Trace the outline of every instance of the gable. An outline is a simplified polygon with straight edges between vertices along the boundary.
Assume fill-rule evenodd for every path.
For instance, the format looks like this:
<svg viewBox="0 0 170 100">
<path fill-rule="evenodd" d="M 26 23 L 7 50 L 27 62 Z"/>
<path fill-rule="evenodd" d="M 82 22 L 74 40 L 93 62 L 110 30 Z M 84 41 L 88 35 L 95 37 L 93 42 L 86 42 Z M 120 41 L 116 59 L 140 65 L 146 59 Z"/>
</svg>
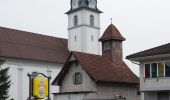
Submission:
<svg viewBox="0 0 170 100">
<path fill-rule="evenodd" d="M 83 68 L 80 63 L 76 62 L 72 62 L 70 65 L 69 71 L 68 71 L 63 79 L 62 83 L 60 84 L 62 84 L 60 88 L 60 92 L 69 92 L 84 91 L 89 92 L 97 90 L 95 89 L 96 85 L 95 81 L 91 78 Z M 82 80 L 83 81 L 79 84 L 75 84 L 74 81 L 74 77 L 75 73 L 80 73 L 82 77 L 81 81 Z"/>
</svg>

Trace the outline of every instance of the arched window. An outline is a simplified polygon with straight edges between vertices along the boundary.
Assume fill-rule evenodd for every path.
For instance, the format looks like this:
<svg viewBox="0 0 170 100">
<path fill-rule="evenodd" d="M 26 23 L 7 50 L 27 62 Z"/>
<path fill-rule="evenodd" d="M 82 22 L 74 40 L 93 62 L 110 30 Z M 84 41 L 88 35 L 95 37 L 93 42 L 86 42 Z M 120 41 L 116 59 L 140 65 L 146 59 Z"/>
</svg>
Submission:
<svg viewBox="0 0 170 100">
<path fill-rule="evenodd" d="M 90 15 L 90 26 L 94 26 L 94 16 L 92 15 Z"/>
<path fill-rule="evenodd" d="M 77 26 L 78 24 L 78 18 L 76 14 L 74 17 L 74 26 Z"/>
</svg>

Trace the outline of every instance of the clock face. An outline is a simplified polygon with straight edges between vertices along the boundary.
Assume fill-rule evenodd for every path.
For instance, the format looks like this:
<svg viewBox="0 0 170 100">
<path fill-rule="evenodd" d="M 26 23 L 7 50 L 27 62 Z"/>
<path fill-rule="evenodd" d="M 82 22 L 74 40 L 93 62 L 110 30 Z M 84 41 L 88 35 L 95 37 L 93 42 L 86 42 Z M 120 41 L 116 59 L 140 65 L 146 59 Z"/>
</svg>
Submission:
<svg viewBox="0 0 170 100">
<path fill-rule="evenodd" d="M 72 0 L 72 8 L 74 9 L 78 7 L 78 0 Z"/>
<path fill-rule="evenodd" d="M 96 0 L 88 0 L 89 4 L 89 7 L 94 8 L 95 8 L 97 3 Z"/>
</svg>

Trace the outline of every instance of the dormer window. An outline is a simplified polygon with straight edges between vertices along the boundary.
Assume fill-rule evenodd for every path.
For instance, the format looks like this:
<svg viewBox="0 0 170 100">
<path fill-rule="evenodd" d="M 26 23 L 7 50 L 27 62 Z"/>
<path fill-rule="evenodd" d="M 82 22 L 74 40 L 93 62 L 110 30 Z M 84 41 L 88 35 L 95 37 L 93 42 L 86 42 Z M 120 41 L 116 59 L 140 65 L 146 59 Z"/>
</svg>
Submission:
<svg viewBox="0 0 170 100">
<path fill-rule="evenodd" d="M 76 72 L 73 77 L 73 83 L 76 84 L 82 84 L 82 74 L 80 72 Z"/>
<path fill-rule="evenodd" d="M 90 26 L 94 26 L 94 16 L 92 15 L 90 15 Z"/>
<path fill-rule="evenodd" d="M 74 26 L 77 26 L 78 24 L 78 16 L 76 14 L 74 17 Z"/>
</svg>

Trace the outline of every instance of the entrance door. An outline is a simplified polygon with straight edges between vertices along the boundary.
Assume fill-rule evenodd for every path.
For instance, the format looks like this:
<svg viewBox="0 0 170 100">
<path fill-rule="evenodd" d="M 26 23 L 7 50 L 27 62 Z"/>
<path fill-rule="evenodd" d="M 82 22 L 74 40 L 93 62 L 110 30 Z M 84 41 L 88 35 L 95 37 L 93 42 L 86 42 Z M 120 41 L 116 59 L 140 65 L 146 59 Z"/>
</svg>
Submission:
<svg viewBox="0 0 170 100">
<path fill-rule="evenodd" d="M 158 95 L 158 100 L 169 100 L 169 93 L 167 92 L 159 92 Z"/>
</svg>

